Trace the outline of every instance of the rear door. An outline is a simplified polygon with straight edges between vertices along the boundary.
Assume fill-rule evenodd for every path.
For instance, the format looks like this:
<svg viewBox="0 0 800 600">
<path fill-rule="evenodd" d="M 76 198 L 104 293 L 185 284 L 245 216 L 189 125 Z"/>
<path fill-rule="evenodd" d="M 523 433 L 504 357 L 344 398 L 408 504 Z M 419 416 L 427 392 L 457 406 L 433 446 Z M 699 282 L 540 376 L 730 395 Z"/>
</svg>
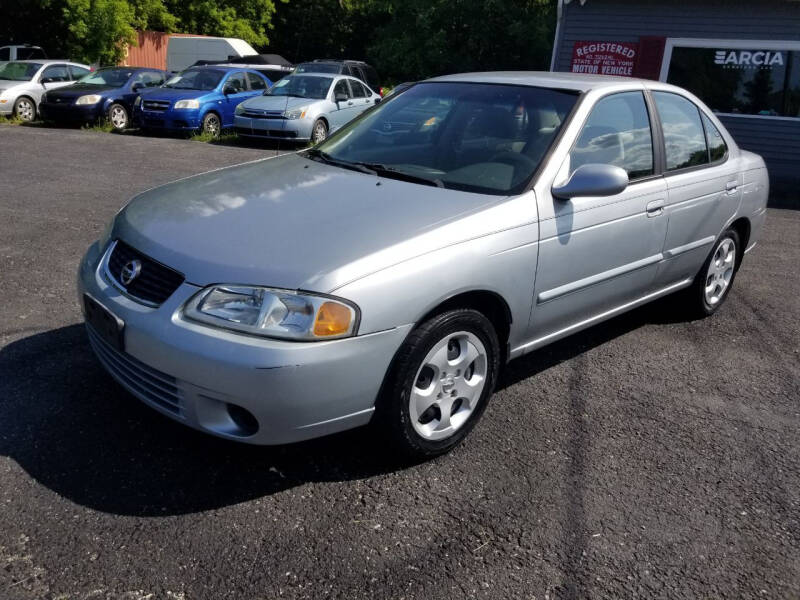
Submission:
<svg viewBox="0 0 800 600">
<path fill-rule="evenodd" d="M 693 102 L 681 95 L 672 92 L 654 91 L 652 95 L 659 115 L 665 146 L 665 179 L 668 189 L 665 211 L 668 227 L 663 251 L 665 259 L 659 269 L 657 281 L 661 285 L 666 285 L 695 276 L 724 225 L 736 211 L 739 205 L 741 180 L 734 160 L 730 159 L 726 143 L 718 128 Z"/>
<path fill-rule="evenodd" d="M 609 94 L 595 103 L 555 182 L 560 184 L 580 166 L 586 164 L 612 164 L 627 170 L 631 182 L 622 193 L 606 197 L 581 197 L 565 200 L 554 198 L 549 194 L 538 197 L 540 220 L 539 260 L 536 279 L 535 303 L 529 333 L 536 346 L 566 334 L 588 321 L 645 295 L 652 290 L 666 230 L 666 221 L 661 212 L 666 196 L 666 185 L 658 171 L 653 132 L 647 103 L 642 90 Z"/>
<path fill-rule="evenodd" d="M 353 108 L 351 118 L 353 118 L 374 104 L 371 97 L 372 95 L 366 85 L 355 79 L 351 79 L 349 82 L 353 95 Z"/>
</svg>

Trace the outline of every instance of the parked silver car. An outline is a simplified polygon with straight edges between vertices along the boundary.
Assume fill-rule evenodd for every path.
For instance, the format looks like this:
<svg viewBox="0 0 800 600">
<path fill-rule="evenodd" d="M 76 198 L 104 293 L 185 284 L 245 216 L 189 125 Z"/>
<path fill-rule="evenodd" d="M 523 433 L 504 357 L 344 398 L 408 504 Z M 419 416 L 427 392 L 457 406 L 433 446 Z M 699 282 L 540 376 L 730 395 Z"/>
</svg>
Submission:
<svg viewBox="0 0 800 600">
<path fill-rule="evenodd" d="M 36 117 L 42 96 L 47 90 L 60 88 L 71 84 L 78 79 L 91 72 L 91 66 L 66 61 L 52 60 L 30 60 L 10 62 L 0 66 L 0 115 L 13 115 L 24 121 L 33 121 Z"/>
<path fill-rule="evenodd" d="M 275 83 L 264 95 L 249 99 L 236 107 L 235 130 L 239 135 L 265 138 L 320 142 L 367 109 L 380 102 L 382 98 L 357 79 L 351 77 L 326 74 L 305 73 L 288 76 Z"/>
<path fill-rule="evenodd" d="M 413 456 L 432 456 L 447 451 L 467 435 L 486 408 L 503 362 L 667 294 L 681 291 L 680 302 L 699 315 L 712 315 L 725 301 L 745 252 L 754 247 L 764 220 L 769 178 L 761 157 L 740 149 L 708 107 L 682 89 L 656 82 L 571 74 L 490 73 L 447 76 L 422 82 L 385 102 L 314 149 L 198 175 L 140 194 L 121 211 L 81 262 L 78 280 L 91 343 L 105 369 L 135 396 L 175 420 L 218 436 L 260 444 L 288 443 L 374 422 L 385 430 L 385 440 Z M 403 123 L 400 135 L 384 135 L 395 123 Z"/>
</svg>

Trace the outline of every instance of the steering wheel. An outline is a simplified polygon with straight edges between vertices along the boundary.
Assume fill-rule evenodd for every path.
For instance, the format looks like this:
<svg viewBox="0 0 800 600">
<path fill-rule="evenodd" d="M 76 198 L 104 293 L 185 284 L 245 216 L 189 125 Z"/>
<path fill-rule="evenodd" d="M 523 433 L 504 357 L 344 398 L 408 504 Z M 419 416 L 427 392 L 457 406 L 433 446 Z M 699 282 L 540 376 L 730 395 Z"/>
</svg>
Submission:
<svg viewBox="0 0 800 600">
<path fill-rule="evenodd" d="M 492 156 L 489 160 L 491 162 L 501 162 L 509 164 L 515 167 L 519 166 L 528 168 L 532 170 L 536 169 L 537 163 L 527 155 L 521 153 L 509 151 L 503 151 Z"/>
</svg>

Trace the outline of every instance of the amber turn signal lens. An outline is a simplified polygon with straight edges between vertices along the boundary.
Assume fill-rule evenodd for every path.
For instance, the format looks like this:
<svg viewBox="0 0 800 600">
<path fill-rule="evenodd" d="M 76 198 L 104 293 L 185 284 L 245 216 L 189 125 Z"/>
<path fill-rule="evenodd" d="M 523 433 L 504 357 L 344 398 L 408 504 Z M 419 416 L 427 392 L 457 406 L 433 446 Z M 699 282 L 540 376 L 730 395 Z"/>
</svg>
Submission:
<svg viewBox="0 0 800 600">
<path fill-rule="evenodd" d="M 333 302 L 324 302 L 320 307 L 317 313 L 313 332 L 315 336 L 324 337 L 344 334 L 348 332 L 351 324 L 352 317 L 351 310 L 347 307 L 341 304 Z"/>
</svg>

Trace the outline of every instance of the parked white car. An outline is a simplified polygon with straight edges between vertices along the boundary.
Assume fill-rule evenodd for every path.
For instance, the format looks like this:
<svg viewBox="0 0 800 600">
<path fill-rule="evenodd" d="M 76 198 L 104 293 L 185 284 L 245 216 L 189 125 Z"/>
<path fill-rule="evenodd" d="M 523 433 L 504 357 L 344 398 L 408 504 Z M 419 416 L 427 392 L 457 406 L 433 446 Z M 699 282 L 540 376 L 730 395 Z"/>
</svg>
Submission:
<svg viewBox="0 0 800 600">
<path fill-rule="evenodd" d="M 0 66 L 0 115 L 13 115 L 25 121 L 31 121 L 36 118 L 42 97 L 46 91 L 66 86 L 92 71 L 90 66 L 66 61 L 54 60 L 31 60 L 10 62 Z"/>
</svg>

